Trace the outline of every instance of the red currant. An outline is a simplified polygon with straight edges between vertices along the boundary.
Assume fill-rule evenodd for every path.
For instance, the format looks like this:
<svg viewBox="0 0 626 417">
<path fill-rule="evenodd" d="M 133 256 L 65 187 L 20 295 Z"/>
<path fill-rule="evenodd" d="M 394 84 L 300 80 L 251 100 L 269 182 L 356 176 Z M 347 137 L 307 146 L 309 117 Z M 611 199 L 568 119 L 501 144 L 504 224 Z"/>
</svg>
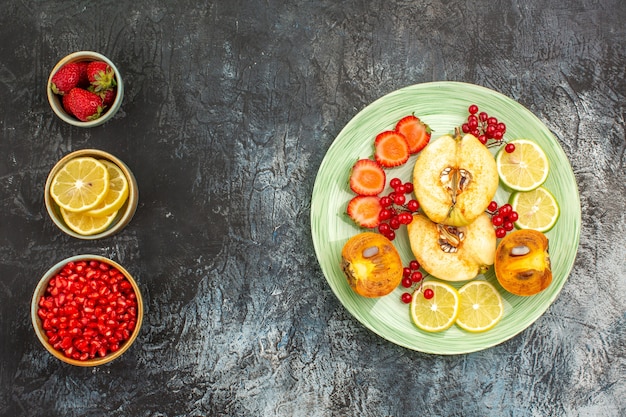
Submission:
<svg viewBox="0 0 626 417">
<path fill-rule="evenodd" d="M 461 127 L 461 128 L 463 132 L 464 133 L 468 133 L 470 132 L 470 128 L 468 123 L 463 123 Z"/>
<path fill-rule="evenodd" d="M 430 288 L 428 288 L 424 290 L 423 295 L 425 299 L 432 299 L 434 295 L 434 291 Z"/>
<path fill-rule="evenodd" d="M 382 207 L 387 207 L 391 206 L 393 202 L 392 199 L 387 196 L 384 196 L 380 198 L 380 203 Z"/>
<path fill-rule="evenodd" d="M 419 204 L 417 200 L 413 199 L 407 203 L 407 209 L 411 212 L 417 212 L 419 209 Z"/>
<path fill-rule="evenodd" d="M 504 228 L 500 227 L 496 229 L 495 233 L 497 238 L 504 238 L 507 232 Z"/>
<path fill-rule="evenodd" d="M 515 151 L 515 145 L 511 143 L 509 143 L 505 146 L 505 150 L 507 153 L 511 153 Z"/>
<path fill-rule="evenodd" d="M 412 299 L 412 295 L 410 293 L 404 292 L 401 296 L 401 301 L 406 304 L 407 304 L 411 303 Z"/>
<path fill-rule="evenodd" d="M 399 219 L 398 216 L 394 216 L 389 220 L 389 224 L 390 226 L 393 230 L 397 230 L 400 226 L 401 224 Z"/>
<path fill-rule="evenodd" d="M 402 182 L 399 178 L 393 178 L 392 180 L 391 178 L 389 185 L 394 189 L 396 189 L 400 184 L 401 186 Z"/>
<path fill-rule="evenodd" d="M 423 277 L 423 275 L 420 271 L 416 271 L 411 273 L 410 278 L 412 282 L 416 283 L 421 281 Z"/>
<path fill-rule="evenodd" d="M 498 214 L 497 214 L 493 216 L 491 220 L 492 220 L 492 224 L 495 226 L 500 226 L 504 223 L 504 219 L 502 215 Z"/>
<path fill-rule="evenodd" d="M 394 198 L 394 203 L 397 205 L 402 205 L 405 203 L 406 199 L 406 198 L 403 192 L 402 194 L 396 194 Z"/>
<path fill-rule="evenodd" d="M 496 211 L 498 207 L 497 202 L 493 201 L 491 201 L 488 206 L 487 209 L 489 212 L 494 212 Z"/>
<path fill-rule="evenodd" d="M 420 267 L 420 265 L 418 261 L 416 260 L 411 260 L 409 264 L 409 268 L 414 271 L 419 269 Z"/>
<path fill-rule="evenodd" d="M 410 276 L 412 272 L 410 268 L 408 267 L 404 267 L 403 270 L 403 277 L 410 277 Z"/>
<path fill-rule="evenodd" d="M 410 182 L 408 182 L 404 184 L 405 193 L 408 194 L 413 192 L 414 188 L 413 184 Z"/>
<path fill-rule="evenodd" d="M 406 288 L 410 288 L 412 286 L 413 282 L 410 277 L 405 277 L 407 278 L 403 278 L 401 282 L 401 285 Z"/>
<path fill-rule="evenodd" d="M 511 212 L 507 217 L 508 220 L 512 222 L 514 222 L 518 220 L 519 216 L 517 212 L 515 211 L 511 211 Z"/>
<path fill-rule="evenodd" d="M 395 239 L 396 235 L 394 230 L 390 229 L 384 236 L 391 241 L 393 241 Z"/>
<path fill-rule="evenodd" d="M 503 227 L 508 233 L 508 231 L 512 231 L 514 229 L 514 225 L 513 222 L 509 221 L 505 221 L 503 225 Z"/>
<path fill-rule="evenodd" d="M 378 227 L 378 231 L 382 234 L 384 235 L 390 231 L 391 229 L 390 225 L 387 223 L 380 223 Z"/>
<path fill-rule="evenodd" d="M 498 211 L 500 215 L 501 215 L 504 217 L 508 216 L 512 211 L 512 207 L 510 204 L 506 203 L 500 207 Z"/>
<path fill-rule="evenodd" d="M 479 110 L 477 105 L 475 104 L 471 104 L 473 105 L 470 105 L 468 110 L 471 115 L 475 115 L 478 111 Z"/>
</svg>

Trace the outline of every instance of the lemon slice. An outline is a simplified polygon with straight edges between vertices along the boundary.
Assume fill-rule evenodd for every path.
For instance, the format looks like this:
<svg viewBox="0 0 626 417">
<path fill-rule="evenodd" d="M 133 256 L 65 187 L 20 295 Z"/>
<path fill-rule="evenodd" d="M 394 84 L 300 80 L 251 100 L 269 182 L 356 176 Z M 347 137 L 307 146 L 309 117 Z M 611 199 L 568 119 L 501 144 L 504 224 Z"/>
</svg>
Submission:
<svg viewBox="0 0 626 417">
<path fill-rule="evenodd" d="M 113 222 L 117 216 L 117 212 L 114 212 L 106 216 L 96 217 L 88 215 L 85 213 L 79 213 L 71 212 L 61 208 L 60 211 L 64 221 L 69 228 L 78 234 L 86 236 L 97 234 L 107 229 Z"/>
<path fill-rule="evenodd" d="M 104 164 L 92 157 L 79 157 L 70 160 L 56 173 L 52 180 L 50 188 L 50 193 L 55 202 L 62 208 L 71 212 L 84 212 L 92 209 L 98 206 L 105 198 L 109 188 L 109 176 L 107 168 Z"/>
<path fill-rule="evenodd" d="M 100 160 L 107 168 L 109 176 L 109 189 L 103 201 L 95 208 L 86 212 L 87 215 L 97 217 L 107 216 L 112 213 L 118 211 L 123 205 L 128 197 L 129 191 L 128 180 L 120 168 L 115 164 L 106 160 Z"/>
<path fill-rule="evenodd" d="M 504 147 L 496 154 L 496 163 L 499 176 L 502 183 L 511 189 L 517 191 L 530 191 L 542 185 L 545 181 L 549 172 L 549 162 L 543 150 L 535 143 L 526 139 L 520 139 L 509 142 L 515 146 L 515 150 L 509 154 Z"/>
<path fill-rule="evenodd" d="M 491 284 L 485 281 L 477 280 L 466 284 L 458 291 L 459 295 L 459 312 L 455 323 L 460 327 L 470 332 L 482 332 L 491 329 L 499 322 L 503 315 L 504 311 L 504 305 L 501 297 L 497 289 Z"/>
<path fill-rule="evenodd" d="M 526 192 L 517 192 L 512 194 L 509 201 L 514 211 L 518 212 L 518 219 L 514 224 L 519 229 L 532 229 L 541 232 L 546 232 L 552 228 L 556 223 L 560 214 L 560 209 L 557 201 L 553 195 L 544 187 L 540 187 L 534 190 Z"/>
<path fill-rule="evenodd" d="M 445 330 L 451 327 L 454 323 L 458 314 L 459 304 L 459 296 L 455 288 L 448 284 L 437 281 L 428 281 L 423 283 L 422 287 L 414 292 L 410 306 L 410 313 L 413 321 L 416 326 L 421 329 L 428 332 L 437 332 Z M 425 295 L 430 291 L 432 291 L 432 297 L 428 299 Z"/>
</svg>

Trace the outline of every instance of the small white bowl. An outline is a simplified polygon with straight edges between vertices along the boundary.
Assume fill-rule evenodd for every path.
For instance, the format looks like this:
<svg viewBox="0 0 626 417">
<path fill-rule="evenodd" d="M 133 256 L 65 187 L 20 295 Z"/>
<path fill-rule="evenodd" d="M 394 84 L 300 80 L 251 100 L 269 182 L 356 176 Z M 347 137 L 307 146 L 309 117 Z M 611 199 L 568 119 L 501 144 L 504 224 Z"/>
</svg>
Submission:
<svg viewBox="0 0 626 417">
<path fill-rule="evenodd" d="M 94 240 L 110 236 L 122 230 L 131 220 L 135 213 L 138 203 L 139 198 L 137 181 L 133 174 L 126 164 L 118 158 L 107 152 L 94 149 L 85 149 L 73 152 L 67 155 L 57 162 L 50 172 L 45 183 L 44 194 L 44 200 L 47 211 L 53 222 L 65 233 L 76 238 L 86 240 Z M 107 229 L 99 233 L 91 235 L 82 235 L 75 232 L 66 225 L 60 212 L 59 207 L 51 196 L 50 189 L 52 181 L 57 172 L 70 160 L 79 157 L 86 157 L 89 156 L 98 159 L 105 159 L 117 165 L 125 175 L 128 182 L 129 190 L 129 194 L 125 203 L 120 209 L 116 218 Z"/>
<path fill-rule="evenodd" d="M 51 107 L 55 114 L 64 121 L 75 126 L 88 128 L 98 126 L 110 120 L 120 108 L 123 99 L 124 91 L 123 81 L 120 73 L 116 66 L 105 56 L 99 53 L 91 51 L 79 51 L 68 55 L 61 59 L 55 66 L 50 73 L 47 84 L 47 97 Z M 111 107 L 104 112 L 99 118 L 91 121 L 83 122 L 66 112 L 63 107 L 61 96 L 54 93 L 51 88 L 52 79 L 55 73 L 64 65 L 72 62 L 87 61 L 96 61 L 94 60 L 104 61 L 113 69 L 115 76 L 117 87 L 117 92 L 116 97 Z"/>
</svg>

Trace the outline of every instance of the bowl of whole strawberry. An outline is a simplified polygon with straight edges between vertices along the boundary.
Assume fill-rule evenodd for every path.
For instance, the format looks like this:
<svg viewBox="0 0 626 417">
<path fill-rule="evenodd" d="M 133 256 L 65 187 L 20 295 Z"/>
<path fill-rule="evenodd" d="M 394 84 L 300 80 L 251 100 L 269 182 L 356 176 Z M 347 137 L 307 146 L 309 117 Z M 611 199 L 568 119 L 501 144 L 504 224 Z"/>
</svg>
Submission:
<svg viewBox="0 0 626 417">
<path fill-rule="evenodd" d="M 139 333 L 143 317 L 143 303 L 141 294 L 137 284 L 129 272 L 116 262 L 98 255 L 78 255 L 61 261 L 48 270 L 40 280 L 34 292 L 31 305 L 31 318 L 37 337 L 46 349 L 55 357 L 68 364 L 85 367 L 103 365 L 117 358 L 130 348 Z"/>
<path fill-rule="evenodd" d="M 92 127 L 100 125 L 111 119 L 119 109 L 121 105 L 124 91 L 122 78 L 118 69 L 109 59 L 100 53 L 89 51 L 79 51 L 68 55 L 61 59 L 51 71 L 47 85 L 47 95 L 50 105 L 57 116 L 69 124 L 80 127 Z"/>
</svg>

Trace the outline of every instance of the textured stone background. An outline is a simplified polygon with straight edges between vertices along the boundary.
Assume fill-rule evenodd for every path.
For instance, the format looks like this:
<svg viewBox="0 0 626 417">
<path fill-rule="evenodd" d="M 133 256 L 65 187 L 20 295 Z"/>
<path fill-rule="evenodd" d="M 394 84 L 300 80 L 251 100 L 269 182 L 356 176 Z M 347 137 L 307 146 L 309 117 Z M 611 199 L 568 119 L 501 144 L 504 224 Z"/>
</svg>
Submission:
<svg viewBox="0 0 626 417">
<path fill-rule="evenodd" d="M 41 1 L 25 0 L 0 4 L 0 416 L 418 416 L 626 416 L 626 209 L 625 123 L 626 111 L 626 1 L 598 0 L 248 1 L 85 0 Z M 578 182 L 583 216 L 582 236 L 575 266 L 565 287 L 551 308 L 529 329 L 499 346 L 473 354 L 444 357 L 406 350 L 377 337 L 348 314 L 330 290 L 315 258 L 310 231 L 310 198 L 318 166 L 339 130 L 368 103 L 400 87 L 435 80 L 456 80 L 487 86 L 526 105 L 552 130 L 569 157 Z M 70 368 L 49 355 L 34 336 L 29 317 L 29 301 L 39 277 L 55 262 L 78 253 L 96 253 L 117 259 L 137 277 L 145 297 L 146 317 L 138 341 L 121 359 L 97 369 Z M 135 218 L 121 234 L 92 243 L 64 236 L 47 217 L 43 203 L 43 186 L 49 170 L 61 156 L 80 148 L 99 148 L 117 155 L 132 168 L 140 185 L 140 204 Z M 119 66 L 127 88 L 123 106 L 113 122 L 85 131 L 64 124 L 49 110 L 44 91 L 49 71 L 60 57 L 82 48 L 103 52 Z"/>
</svg>

